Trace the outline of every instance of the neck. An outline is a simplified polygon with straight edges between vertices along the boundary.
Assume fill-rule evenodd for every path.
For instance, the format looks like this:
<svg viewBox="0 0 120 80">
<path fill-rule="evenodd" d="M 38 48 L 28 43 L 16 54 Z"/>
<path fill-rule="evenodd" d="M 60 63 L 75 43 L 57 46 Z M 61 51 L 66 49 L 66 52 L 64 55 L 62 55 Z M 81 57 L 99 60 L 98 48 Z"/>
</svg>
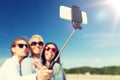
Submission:
<svg viewBox="0 0 120 80">
<path fill-rule="evenodd" d="M 49 69 L 50 65 L 50 61 L 46 61 L 46 65 Z"/>
<path fill-rule="evenodd" d="M 36 58 L 40 58 L 40 54 L 36 54 L 32 55 L 32 57 Z"/>
<path fill-rule="evenodd" d="M 21 63 L 23 59 L 23 58 L 16 55 L 13 55 L 17 57 L 20 64 L 21 64 Z"/>
</svg>

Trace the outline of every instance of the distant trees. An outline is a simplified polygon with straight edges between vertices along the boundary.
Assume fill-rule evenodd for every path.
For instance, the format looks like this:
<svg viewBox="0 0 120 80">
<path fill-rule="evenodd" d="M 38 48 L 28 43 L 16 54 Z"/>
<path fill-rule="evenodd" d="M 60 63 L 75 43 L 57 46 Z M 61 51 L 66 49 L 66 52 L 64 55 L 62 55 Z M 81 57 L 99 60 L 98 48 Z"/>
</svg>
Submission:
<svg viewBox="0 0 120 80">
<path fill-rule="evenodd" d="M 68 69 L 65 69 L 65 72 L 71 74 L 86 74 L 84 73 L 89 72 L 91 74 L 107 74 L 116 75 L 120 75 L 120 66 L 112 66 L 99 68 L 95 68 L 84 66 L 86 67 L 80 67 Z"/>
</svg>

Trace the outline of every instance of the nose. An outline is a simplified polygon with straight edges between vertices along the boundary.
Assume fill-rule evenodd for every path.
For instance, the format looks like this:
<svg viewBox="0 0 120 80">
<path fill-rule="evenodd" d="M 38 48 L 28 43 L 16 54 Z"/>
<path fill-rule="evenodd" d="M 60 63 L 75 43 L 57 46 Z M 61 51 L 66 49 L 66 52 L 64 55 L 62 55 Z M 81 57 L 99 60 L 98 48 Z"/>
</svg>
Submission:
<svg viewBox="0 0 120 80">
<path fill-rule="evenodd" d="M 39 46 L 39 44 L 36 44 L 36 46 Z"/>
<path fill-rule="evenodd" d="M 48 50 L 52 53 L 53 52 L 52 49 Z"/>
<path fill-rule="evenodd" d="M 28 48 L 25 46 L 23 46 L 23 48 Z"/>
</svg>

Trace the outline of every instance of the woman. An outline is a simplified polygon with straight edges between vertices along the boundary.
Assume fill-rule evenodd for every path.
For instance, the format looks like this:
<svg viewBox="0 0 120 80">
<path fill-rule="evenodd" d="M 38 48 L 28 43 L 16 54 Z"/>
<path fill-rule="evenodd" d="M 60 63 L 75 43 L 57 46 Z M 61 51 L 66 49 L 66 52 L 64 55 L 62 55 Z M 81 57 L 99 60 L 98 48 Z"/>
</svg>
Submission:
<svg viewBox="0 0 120 80">
<path fill-rule="evenodd" d="M 35 73 L 39 70 L 38 69 L 33 63 L 33 61 L 37 60 L 40 61 L 41 61 L 40 58 L 40 54 L 42 53 L 44 45 L 44 41 L 42 37 L 42 36 L 35 34 L 37 35 L 33 35 L 29 40 L 30 49 L 31 55 L 30 57 L 26 58 L 22 61 L 21 67 L 22 69 L 22 73 L 23 75 L 27 75 Z M 27 66 L 26 67 L 26 65 L 27 65 Z"/>
<path fill-rule="evenodd" d="M 43 52 L 41 56 L 42 61 L 43 65 L 45 65 L 49 68 L 51 63 L 55 58 L 58 54 L 59 52 L 59 51 L 55 43 L 49 42 L 45 44 L 47 45 L 44 46 Z M 53 68 L 53 74 L 51 78 L 49 79 L 52 80 L 66 80 L 65 74 L 63 69 L 60 63 L 60 58 L 58 58 L 58 59 L 54 65 Z"/>
<path fill-rule="evenodd" d="M 6 60 L 4 64 L 1 66 L 0 71 L 0 80 L 48 80 L 50 77 L 52 73 L 53 72 L 48 70 L 47 69 L 47 68 L 44 67 L 40 69 L 42 70 L 36 74 L 34 74 L 26 76 L 22 76 L 21 71 L 21 63 L 24 58 L 27 57 L 29 51 L 29 47 L 28 43 L 24 38 L 20 37 L 18 38 L 16 38 L 13 42 L 10 48 L 12 55 L 12 57 Z M 40 63 L 38 64 L 39 63 L 36 63 L 35 62 L 36 66 L 42 65 Z M 46 70 L 49 71 L 47 73 Z M 48 74 L 45 74 L 46 73 Z"/>
</svg>

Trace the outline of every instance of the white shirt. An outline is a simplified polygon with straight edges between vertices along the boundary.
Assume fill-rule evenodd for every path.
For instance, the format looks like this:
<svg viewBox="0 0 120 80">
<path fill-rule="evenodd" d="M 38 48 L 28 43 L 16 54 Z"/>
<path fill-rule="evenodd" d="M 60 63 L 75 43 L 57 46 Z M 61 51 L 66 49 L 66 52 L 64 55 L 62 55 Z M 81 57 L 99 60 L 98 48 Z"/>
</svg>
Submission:
<svg viewBox="0 0 120 80">
<path fill-rule="evenodd" d="M 15 56 L 12 57 L 6 60 L 4 64 L 1 66 L 0 71 L 0 80 L 36 80 L 36 74 L 32 74 L 28 76 L 20 76 L 20 65 L 17 57 Z"/>
</svg>

